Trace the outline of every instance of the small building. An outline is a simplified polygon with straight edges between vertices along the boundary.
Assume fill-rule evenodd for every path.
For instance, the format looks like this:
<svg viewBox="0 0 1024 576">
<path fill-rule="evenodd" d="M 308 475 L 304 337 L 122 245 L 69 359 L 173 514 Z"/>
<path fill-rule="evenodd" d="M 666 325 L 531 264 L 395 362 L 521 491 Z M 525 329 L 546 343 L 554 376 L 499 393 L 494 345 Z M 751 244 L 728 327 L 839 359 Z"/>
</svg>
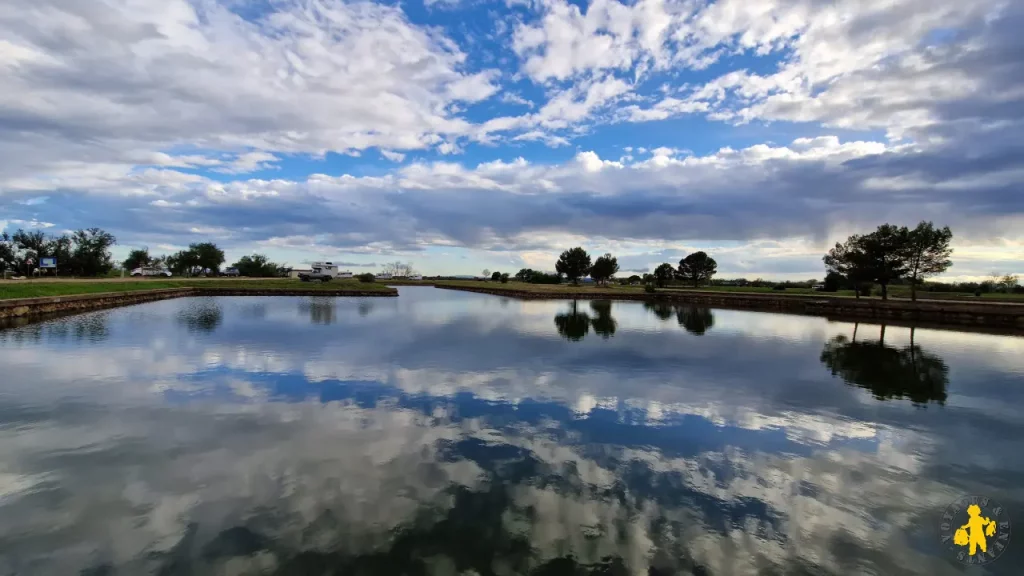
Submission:
<svg viewBox="0 0 1024 576">
<path fill-rule="evenodd" d="M 349 279 L 353 278 L 353 273 L 350 271 L 342 271 L 337 274 L 336 278 L 343 279 Z"/>
<path fill-rule="evenodd" d="M 375 275 L 376 280 L 388 280 L 392 279 L 392 275 L 385 273 L 380 273 Z"/>
<path fill-rule="evenodd" d="M 298 279 L 300 274 L 311 274 L 311 269 L 306 268 L 304 269 L 292 269 L 289 273 L 289 278 Z"/>
<path fill-rule="evenodd" d="M 422 275 L 418 275 L 417 273 L 417 275 L 413 275 L 408 277 L 408 281 L 409 280 L 419 281 L 423 279 Z"/>
</svg>

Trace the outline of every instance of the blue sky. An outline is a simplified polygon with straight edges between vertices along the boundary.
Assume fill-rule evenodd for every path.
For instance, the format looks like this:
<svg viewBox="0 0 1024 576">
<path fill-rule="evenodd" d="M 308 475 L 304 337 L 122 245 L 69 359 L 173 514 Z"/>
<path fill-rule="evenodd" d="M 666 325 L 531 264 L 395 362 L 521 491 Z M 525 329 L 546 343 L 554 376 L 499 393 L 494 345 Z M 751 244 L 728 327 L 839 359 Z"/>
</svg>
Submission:
<svg viewBox="0 0 1024 576">
<path fill-rule="evenodd" d="M 820 278 L 821 256 L 832 242 L 887 221 L 911 225 L 927 219 L 955 230 L 953 279 L 1024 272 L 1022 225 L 1024 49 L 1015 31 L 1024 21 L 1024 8 L 1000 1 L 746 0 L 682 1 L 440 0 L 377 3 L 334 0 L 108 0 L 71 4 L 57 0 L 15 0 L 0 22 L 0 145 L 0 226 L 8 230 L 39 227 L 53 233 L 99 225 L 119 237 L 118 257 L 137 246 L 162 254 L 196 241 L 215 241 L 233 259 L 256 251 L 290 265 L 327 258 L 370 269 L 401 259 L 427 274 L 475 274 L 484 269 L 552 268 L 559 251 L 576 245 L 617 255 L 624 269 L 643 271 L 699 248 L 711 252 L 725 277 Z"/>
</svg>

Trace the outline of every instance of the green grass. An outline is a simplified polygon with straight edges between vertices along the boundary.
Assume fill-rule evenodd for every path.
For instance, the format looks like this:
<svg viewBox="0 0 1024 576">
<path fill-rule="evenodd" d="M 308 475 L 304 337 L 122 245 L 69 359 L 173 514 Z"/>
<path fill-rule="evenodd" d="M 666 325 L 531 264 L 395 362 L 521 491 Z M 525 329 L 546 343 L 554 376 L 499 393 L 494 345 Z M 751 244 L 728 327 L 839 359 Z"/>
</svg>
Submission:
<svg viewBox="0 0 1024 576">
<path fill-rule="evenodd" d="M 141 280 L 109 281 L 50 281 L 46 282 L 32 281 L 0 281 L 0 300 L 11 299 L 148 290 L 191 287 L 272 290 L 300 290 L 314 293 L 322 291 L 366 291 L 389 292 L 393 290 L 382 284 L 374 283 L 361 283 L 357 281 L 305 282 L 288 279 L 242 280 L 226 279 L 173 279 L 167 280 L 143 279 Z"/>
</svg>

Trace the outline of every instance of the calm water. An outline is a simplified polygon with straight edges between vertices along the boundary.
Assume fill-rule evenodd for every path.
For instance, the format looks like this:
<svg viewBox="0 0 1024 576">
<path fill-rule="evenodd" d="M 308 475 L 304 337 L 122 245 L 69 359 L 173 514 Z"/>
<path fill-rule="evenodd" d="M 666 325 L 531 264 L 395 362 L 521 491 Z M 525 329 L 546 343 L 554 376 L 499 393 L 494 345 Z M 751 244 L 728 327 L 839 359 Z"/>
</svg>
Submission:
<svg viewBox="0 0 1024 576">
<path fill-rule="evenodd" d="M 944 508 L 966 493 L 998 499 L 1019 531 L 1024 525 L 1024 338 L 917 329 L 909 329 L 785 315 L 602 302 L 522 302 L 484 295 L 404 287 L 397 299 L 241 298 L 180 299 L 97 312 L 0 331 L 0 574 L 380 574 L 495 575 L 520 574 L 1019 574 L 1024 561 L 1024 531 L 990 565 L 964 567 L 939 542 Z"/>
</svg>

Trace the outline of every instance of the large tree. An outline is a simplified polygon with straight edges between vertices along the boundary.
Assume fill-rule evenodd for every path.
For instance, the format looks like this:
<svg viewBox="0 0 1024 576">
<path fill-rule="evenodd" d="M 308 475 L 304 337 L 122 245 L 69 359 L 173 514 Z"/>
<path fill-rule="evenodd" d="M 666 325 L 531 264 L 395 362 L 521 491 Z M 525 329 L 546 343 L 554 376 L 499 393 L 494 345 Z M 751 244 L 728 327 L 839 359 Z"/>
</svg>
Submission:
<svg viewBox="0 0 1024 576">
<path fill-rule="evenodd" d="M 152 259 L 149 254 L 148 248 L 143 248 L 141 249 L 135 249 L 131 250 L 127 258 L 122 262 L 123 269 L 130 273 L 133 270 L 140 267 L 151 265 Z"/>
<path fill-rule="evenodd" d="M 665 287 L 673 278 L 675 274 L 675 271 L 672 265 L 668 263 L 662 263 L 653 272 L 654 283 L 659 287 Z"/>
<path fill-rule="evenodd" d="M 709 281 L 717 271 L 717 264 L 715 260 L 702 251 L 698 251 L 680 260 L 679 265 L 676 272 L 678 277 L 683 281 L 692 282 L 694 287 L 698 287 L 700 283 Z"/>
<path fill-rule="evenodd" d="M 949 227 L 935 228 L 932 222 L 921 221 L 917 227 L 906 232 L 904 248 L 902 256 L 905 262 L 906 273 L 911 283 L 911 294 L 912 300 L 916 301 L 917 286 L 924 278 L 946 271 L 952 264 L 950 257 L 952 253 L 950 246 L 952 235 Z"/>
<path fill-rule="evenodd" d="M 260 254 L 242 256 L 233 266 L 239 271 L 239 276 L 254 277 L 274 277 L 279 275 L 278 269 L 279 267 L 276 263 L 269 261 L 267 256 Z"/>
<path fill-rule="evenodd" d="M 559 259 L 556 263 L 556 271 L 560 274 L 564 274 L 573 285 L 578 284 L 580 278 L 585 277 L 591 268 L 592 264 L 590 255 L 581 247 L 575 247 L 562 253 Z"/>
<path fill-rule="evenodd" d="M 224 252 L 213 243 L 207 242 L 190 244 L 189 251 L 195 254 L 195 262 L 200 271 L 215 274 L 219 273 L 219 269 L 225 260 Z"/>
<path fill-rule="evenodd" d="M 93 276 L 105 274 L 114 267 L 109 248 L 116 243 L 116 238 L 111 234 L 98 228 L 90 228 L 83 230 L 77 230 L 73 235 L 74 251 L 72 257 L 74 263 L 75 273 L 85 276 Z"/>
<path fill-rule="evenodd" d="M 869 281 L 867 268 L 865 262 L 866 258 L 860 246 L 860 235 L 852 235 L 845 242 L 837 244 L 822 258 L 829 275 L 838 275 L 846 279 L 854 286 L 856 299 L 860 298 L 862 283 Z"/>
<path fill-rule="evenodd" d="M 607 253 L 602 256 L 598 257 L 590 269 L 590 275 L 593 280 L 598 283 L 606 283 L 619 271 L 618 259 Z"/>
<path fill-rule="evenodd" d="M 169 269 L 176 274 L 187 276 L 199 275 L 205 272 L 216 274 L 225 260 L 223 251 L 212 243 L 192 243 L 187 250 L 180 251 L 166 258 L 166 263 Z"/>
</svg>

